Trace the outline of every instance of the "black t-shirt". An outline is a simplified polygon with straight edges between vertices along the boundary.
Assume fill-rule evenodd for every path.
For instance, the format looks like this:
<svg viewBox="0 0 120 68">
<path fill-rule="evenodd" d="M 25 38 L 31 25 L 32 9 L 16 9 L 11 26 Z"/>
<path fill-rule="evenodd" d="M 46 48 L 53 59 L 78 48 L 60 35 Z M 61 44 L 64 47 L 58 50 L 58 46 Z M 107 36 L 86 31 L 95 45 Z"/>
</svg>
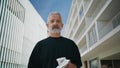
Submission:
<svg viewBox="0 0 120 68">
<path fill-rule="evenodd" d="M 80 54 L 78 49 L 76 45 L 72 40 L 62 37 L 57 38 L 51 37 L 49 37 L 43 40 L 38 42 L 33 50 L 33 51 L 30 57 L 28 65 L 28 68 L 55 68 L 59 65 L 58 64 L 56 60 L 58 58 L 62 57 L 66 57 L 67 59 L 71 59 L 70 60 L 73 64 L 77 65 L 77 68 L 80 68 L 82 66 Z"/>
</svg>

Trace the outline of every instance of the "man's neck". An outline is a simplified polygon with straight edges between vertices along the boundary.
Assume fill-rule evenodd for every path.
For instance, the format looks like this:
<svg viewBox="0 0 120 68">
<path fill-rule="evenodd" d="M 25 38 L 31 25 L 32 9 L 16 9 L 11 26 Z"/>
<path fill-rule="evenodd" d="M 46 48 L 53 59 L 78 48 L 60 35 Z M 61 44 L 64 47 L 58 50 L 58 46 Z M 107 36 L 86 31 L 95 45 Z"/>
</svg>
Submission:
<svg viewBox="0 0 120 68">
<path fill-rule="evenodd" d="M 49 33 L 49 36 L 52 37 L 56 37 L 56 38 L 61 36 L 60 32 L 59 34 L 53 34 Z"/>
</svg>

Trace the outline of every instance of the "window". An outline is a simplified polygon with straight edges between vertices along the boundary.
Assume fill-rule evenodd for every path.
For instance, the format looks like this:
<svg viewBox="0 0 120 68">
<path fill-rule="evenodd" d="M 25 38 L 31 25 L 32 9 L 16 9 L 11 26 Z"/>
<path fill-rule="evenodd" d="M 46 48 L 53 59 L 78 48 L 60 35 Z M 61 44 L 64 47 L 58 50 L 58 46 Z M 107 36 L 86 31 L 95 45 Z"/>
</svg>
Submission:
<svg viewBox="0 0 120 68">
<path fill-rule="evenodd" d="M 80 17 L 84 16 L 83 15 L 83 6 L 82 6 L 79 13 Z"/>
<path fill-rule="evenodd" d="M 96 58 L 90 61 L 90 68 L 99 68 L 99 62 L 97 58 Z"/>
<path fill-rule="evenodd" d="M 116 28 L 119 24 L 120 26 L 120 12 L 115 18 L 114 20 L 113 18 L 112 25 L 113 23 L 113 28 Z"/>
<path fill-rule="evenodd" d="M 88 36 L 89 40 L 88 38 L 89 44 L 89 46 L 93 46 L 92 45 L 97 42 L 97 38 L 95 26 L 93 26 L 88 33 Z"/>
</svg>

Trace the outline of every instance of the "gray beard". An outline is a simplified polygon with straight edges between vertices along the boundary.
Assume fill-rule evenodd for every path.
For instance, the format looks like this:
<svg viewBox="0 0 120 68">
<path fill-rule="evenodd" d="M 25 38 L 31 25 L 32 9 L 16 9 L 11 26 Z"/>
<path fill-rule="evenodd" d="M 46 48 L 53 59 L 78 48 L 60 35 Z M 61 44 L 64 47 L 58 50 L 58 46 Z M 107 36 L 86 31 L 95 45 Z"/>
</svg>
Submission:
<svg viewBox="0 0 120 68">
<path fill-rule="evenodd" d="M 60 28 L 55 28 L 53 29 L 51 28 L 50 27 L 49 32 L 54 34 L 58 34 L 62 31 L 61 30 Z"/>
</svg>

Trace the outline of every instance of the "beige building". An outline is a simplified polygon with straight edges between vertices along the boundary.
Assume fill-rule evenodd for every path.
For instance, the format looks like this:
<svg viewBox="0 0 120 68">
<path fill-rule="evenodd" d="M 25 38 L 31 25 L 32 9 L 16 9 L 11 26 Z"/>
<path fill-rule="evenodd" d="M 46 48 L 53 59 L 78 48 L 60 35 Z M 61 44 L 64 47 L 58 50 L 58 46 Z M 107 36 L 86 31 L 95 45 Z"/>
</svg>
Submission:
<svg viewBox="0 0 120 68">
<path fill-rule="evenodd" d="M 69 15 L 66 26 L 65 31 L 65 36 L 69 38 L 74 40 L 78 46 L 81 54 L 83 65 L 83 67 L 81 68 L 102 68 L 102 66 L 106 66 L 105 65 L 110 68 L 119 68 L 120 66 L 120 4 L 120 0 L 73 0 L 72 3 Z"/>
<path fill-rule="evenodd" d="M 47 35 L 47 28 L 44 21 L 43 20 L 39 15 L 32 5 L 29 1 L 30 0 L 0 0 L 0 68 L 27 68 L 28 61 L 32 50 L 36 43 L 40 40 L 46 37 Z"/>
</svg>

